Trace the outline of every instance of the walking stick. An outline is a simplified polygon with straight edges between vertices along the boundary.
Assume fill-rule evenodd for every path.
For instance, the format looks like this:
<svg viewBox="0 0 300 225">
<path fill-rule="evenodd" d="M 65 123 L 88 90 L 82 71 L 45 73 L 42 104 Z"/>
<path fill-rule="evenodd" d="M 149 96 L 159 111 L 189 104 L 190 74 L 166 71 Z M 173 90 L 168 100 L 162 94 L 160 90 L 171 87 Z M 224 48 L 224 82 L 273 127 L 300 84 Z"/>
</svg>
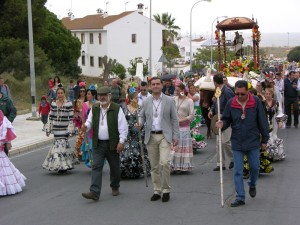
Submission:
<svg viewBox="0 0 300 225">
<path fill-rule="evenodd" d="M 219 151 L 220 171 L 220 180 L 221 198 L 221 207 L 224 207 L 224 202 L 223 185 L 223 168 L 222 151 L 222 145 L 221 128 L 218 128 L 218 133 L 219 137 L 218 141 Z M 220 115 L 220 99 L 221 91 L 219 87 L 217 87 L 216 90 L 215 97 L 217 98 L 218 116 L 218 121 L 220 121 L 221 120 Z"/>
<path fill-rule="evenodd" d="M 146 187 L 148 187 L 147 171 L 146 169 L 145 158 L 144 149 L 143 142 L 141 134 L 141 130 L 139 128 L 138 130 L 138 135 L 140 148 L 142 161 L 142 164 L 144 176 Z M 138 115 L 136 118 L 138 122 Z"/>
</svg>

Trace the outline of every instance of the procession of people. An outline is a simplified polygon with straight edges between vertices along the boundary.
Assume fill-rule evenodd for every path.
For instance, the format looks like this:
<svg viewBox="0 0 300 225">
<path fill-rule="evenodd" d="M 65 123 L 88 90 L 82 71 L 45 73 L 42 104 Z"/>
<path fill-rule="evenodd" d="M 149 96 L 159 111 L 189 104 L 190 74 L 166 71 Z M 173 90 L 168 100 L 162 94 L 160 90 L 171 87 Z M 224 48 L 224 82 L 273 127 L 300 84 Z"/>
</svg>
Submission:
<svg viewBox="0 0 300 225">
<path fill-rule="evenodd" d="M 189 78 L 164 81 L 158 77 L 152 77 L 148 82 L 131 80 L 121 88 L 113 87 L 121 92 L 125 90 L 127 98 L 125 105 L 121 105 L 111 98 L 111 89 L 108 84 L 99 88 L 93 84 L 86 88 L 86 82 L 80 82 L 78 87 L 79 91 L 78 95 L 74 102 L 68 101 L 62 84 L 57 85 L 55 94 L 56 100 L 51 102 L 50 106 L 49 119 L 43 118 L 44 128 L 47 135 L 54 135 L 53 143 L 42 165 L 43 169 L 60 174 L 64 174 L 73 169 L 82 161 L 91 171 L 91 185 L 88 192 L 81 193 L 85 199 L 99 200 L 101 193 L 103 167 L 108 164 L 110 171 L 110 184 L 113 196 L 119 196 L 121 179 L 134 179 L 151 177 L 153 188 L 153 194 L 149 200 L 167 202 L 171 199 L 171 174 L 180 174 L 191 173 L 196 165 L 193 159 L 193 154 L 207 146 L 205 139 L 212 137 L 202 134 L 199 128 L 205 124 L 209 124 L 213 116 L 222 113 L 221 119 L 211 126 L 222 129 L 221 136 L 216 135 L 216 146 L 217 166 L 214 171 L 226 170 L 225 158 L 227 154 L 228 169 L 233 169 L 234 181 L 237 194 L 235 200 L 230 206 L 237 207 L 245 204 L 245 192 L 242 178 L 248 179 L 250 197 L 255 197 L 257 180 L 260 173 L 270 173 L 275 171 L 272 162 L 284 160 L 287 156 L 284 149 L 283 139 L 277 136 L 278 129 L 289 128 L 294 120 L 294 126 L 298 129 L 297 108 L 295 101 L 283 101 L 284 97 L 290 95 L 294 89 L 298 91 L 296 76 L 291 72 L 284 79 L 278 73 L 270 78 L 270 75 L 261 78 L 254 89 L 247 81 L 237 81 L 234 88 L 223 82 L 226 77 L 223 73 L 214 74 L 212 84 L 221 90 L 218 103 L 215 96 L 208 100 L 212 102 L 207 108 L 203 95 L 203 90 L 199 90 L 195 83 L 198 79 Z M 20 192 L 25 185 L 25 176 L 15 168 L 6 155 L 0 149 L 0 158 L 7 169 L 0 173 L 0 195 L 11 195 Z M 1 146 L 15 138 L 12 125 L 0 111 L 1 124 L 8 132 L 2 134 Z M 74 148 L 69 143 L 68 138 L 73 129 L 78 129 L 78 137 Z M 294 117 L 293 121 L 289 109 L 289 104 L 294 104 L 292 108 Z M 284 80 L 284 84 L 279 90 L 278 82 Z M 43 96 L 41 104 L 46 105 L 46 98 Z M 284 109 L 288 109 L 288 115 L 284 115 Z M 16 179 L 15 186 L 9 185 Z M 69 128 L 73 122 L 76 128 Z M 6 178 L 6 173 L 14 174 Z M 203 115 L 202 108 L 207 109 Z M 162 90 L 168 90 L 166 95 Z M 221 149 L 218 142 L 222 142 Z"/>
</svg>

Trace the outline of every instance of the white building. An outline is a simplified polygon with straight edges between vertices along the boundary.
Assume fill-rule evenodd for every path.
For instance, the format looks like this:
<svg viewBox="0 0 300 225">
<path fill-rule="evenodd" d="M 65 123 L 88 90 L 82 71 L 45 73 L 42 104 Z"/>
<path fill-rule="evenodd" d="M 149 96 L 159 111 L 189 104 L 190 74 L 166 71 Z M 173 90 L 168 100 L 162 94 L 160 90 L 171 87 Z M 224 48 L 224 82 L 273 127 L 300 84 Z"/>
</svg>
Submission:
<svg viewBox="0 0 300 225">
<path fill-rule="evenodd" d="M 81 18 L 74 19 L 67 17 L 62 19 L 62 22 L 67 29 L 82 42 L 81 51 L 81 56 L 78 60 L 78 64 L 82 69 L 82 75 L 97 77 L 103 73 L 103 65 L 101 60 L 106 54 L 110 59 L 115 59 L 127 69 L 130 65 L 130 60 L 131 60 L 137 57 L 142 57 L 144 64 L 150 57 L 150 20 L 139 11 L 129 11 L 116 15 L 109 15 L 101 13 L 95 15 L 91 15 Z M 152 20 L 151 26 L 152 50 L 151 54 L 152 56 L 152 75 L 156 75 L 161 69 L 161 64 L 158 60 L 162 54 L 161 48 L 162 44 L 162 31 L 165 27 Z"/>
<path fill-rule="evenodd" d="M 181 55 L 185 62 L 189 62 L 190 60 L 190 36 L 184 36 L 175 42 L 176 43 L 178 47 Z M 199 38 L 193 38 L 192 41 L 192 47 L 193 57 L 196 55 L 197 51 L 198 48 L 202 48 L 207 41 L 207 40 L 201 37 Z"/>
</svg>

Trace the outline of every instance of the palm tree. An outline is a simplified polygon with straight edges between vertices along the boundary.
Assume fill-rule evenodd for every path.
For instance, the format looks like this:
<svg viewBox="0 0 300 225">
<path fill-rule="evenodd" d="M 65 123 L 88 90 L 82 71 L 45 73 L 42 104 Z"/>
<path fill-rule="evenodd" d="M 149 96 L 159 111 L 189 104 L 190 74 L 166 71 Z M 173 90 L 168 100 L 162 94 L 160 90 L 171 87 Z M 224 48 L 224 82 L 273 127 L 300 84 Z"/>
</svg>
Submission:
<svg viewBox="0 0 300 225">
<path fill-rule="evenodd" d="M 167 29 L 163 30 L 163 45 L 164 47 L 169 45 L 173 43 L 174 41 L 178 36 L 179 35 L 178 32 L 180 29 L 180 27 L 175 25 L 174 22 L 175 22 L 175 18 L 172 18 L 172 15 L 167 13 L 162 13 L 162 15 L 158 15 L 160 14 L 153 15 L 156 22 L 157 22 L 163 25 Z"/>
</svg>

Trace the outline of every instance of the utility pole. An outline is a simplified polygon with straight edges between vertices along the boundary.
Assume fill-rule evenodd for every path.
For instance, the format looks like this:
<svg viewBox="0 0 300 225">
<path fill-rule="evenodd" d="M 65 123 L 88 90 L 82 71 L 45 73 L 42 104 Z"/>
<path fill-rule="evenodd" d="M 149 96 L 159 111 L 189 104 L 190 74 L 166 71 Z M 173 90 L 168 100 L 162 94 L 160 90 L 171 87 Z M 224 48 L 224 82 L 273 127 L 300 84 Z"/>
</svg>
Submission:
<svg viewBox="0 0 300 225">
<path fill-rule="evenodd" d="M 27 0 L 28 12 L 28 25 L 29 41 L 29 45 L 30 63 L 30 70 L 31 86 L 31 90 L 32 108 L 32 118 L 37 117 L 36 110 L 36 91 L 35 76 L 34 57 L 33 37 L 32 19 L 32 15 L 31 0 Z"/>
</svg>

